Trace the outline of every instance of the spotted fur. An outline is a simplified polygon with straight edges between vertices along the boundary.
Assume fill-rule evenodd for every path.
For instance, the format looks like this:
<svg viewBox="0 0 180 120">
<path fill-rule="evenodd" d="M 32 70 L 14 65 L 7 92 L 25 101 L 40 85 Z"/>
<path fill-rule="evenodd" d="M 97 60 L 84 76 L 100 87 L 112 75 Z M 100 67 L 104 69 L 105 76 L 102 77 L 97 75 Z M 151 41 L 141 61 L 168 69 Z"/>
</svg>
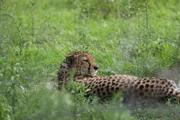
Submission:
<svg viewBox="0 0 180 120">
<path fill-rule="evenodd" d="M 121 91 L 126 97 L 126 99 L 130 98 L 135 100 L 136 98 L 146 100 L 148 99 L 161 101 L 174 96 L 178 98 L 180 98 L 180 92 L 175 82 L 171 80 L 167 79 L 155 78 L 154 77 L 148 78 L 139 78 L 134 76 L 126 75 L 113 75 L 108 77 L 106 76 L 93 76 L 91 77 L 89 76 L 81 78 L 80 77 L 76 79 L 77 82 L 84 83 L 87 87 L 86 93 L 91 94 L 97 95 L 102 100 L 111 98 L 113 94 L 118 92 Z"/>
</svg>

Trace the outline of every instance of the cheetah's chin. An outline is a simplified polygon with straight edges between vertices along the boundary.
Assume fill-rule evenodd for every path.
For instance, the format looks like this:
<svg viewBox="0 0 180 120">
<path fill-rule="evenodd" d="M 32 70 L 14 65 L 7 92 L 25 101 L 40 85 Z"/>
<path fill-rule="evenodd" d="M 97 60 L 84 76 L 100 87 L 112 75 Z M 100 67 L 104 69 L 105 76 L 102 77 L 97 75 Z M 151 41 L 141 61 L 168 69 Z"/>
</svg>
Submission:
<svg viewBox="0 0 180 120">
<path fill-rule="evenodd" d="M 91 76 L 96 76 L 96 72 L 92 73 L 91 72 Z"/>
</svg>

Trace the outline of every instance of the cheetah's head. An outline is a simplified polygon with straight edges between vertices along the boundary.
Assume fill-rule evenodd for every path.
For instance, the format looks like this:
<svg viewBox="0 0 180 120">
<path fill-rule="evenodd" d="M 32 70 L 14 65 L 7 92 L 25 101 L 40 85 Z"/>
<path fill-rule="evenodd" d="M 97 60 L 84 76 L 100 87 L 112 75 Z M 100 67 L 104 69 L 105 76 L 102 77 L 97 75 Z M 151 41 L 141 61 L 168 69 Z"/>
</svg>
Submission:
<svg viewBox="0 0 180 120">
<path fill-rule="evenodd" d="M 66 57 L 63 63 L 61 63 L 60 68 L 58 72 L 58 81 L 63 81 L 65 82 L 68 78 L 69 77 L 71 72 L 74 70 L 74 76 L 92 76 L 96 75 L 96 74 L 98 67 L 94 60 L 93 56 L 88 52 L 83 51 L 80 51 L 76 52 L 72 52 L 66 56 Z"/>
<path fill-rule="evenodd" d="M 96 74 L 98 67 L 94 60 L 93 56 L 88 52 L 82 51 L 78 52 L 73 52 L 66 56 L 66 62 L 68 66 L 70 69 L 74 69 L 75 71 L 75 75 L 87 75 L 92 76 L 96 75 Z"/>
</svg>

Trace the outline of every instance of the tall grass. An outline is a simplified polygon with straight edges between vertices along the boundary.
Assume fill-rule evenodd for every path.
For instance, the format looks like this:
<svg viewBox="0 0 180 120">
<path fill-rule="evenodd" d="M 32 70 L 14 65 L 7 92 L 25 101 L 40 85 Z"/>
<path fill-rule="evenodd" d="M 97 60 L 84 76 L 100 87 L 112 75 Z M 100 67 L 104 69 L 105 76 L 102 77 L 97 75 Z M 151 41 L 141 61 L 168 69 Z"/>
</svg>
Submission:
<svg viewBox="0 0 180 120">
<path fill-rule="evenodd" d="M 138 76 L 160 76 L 172 78 L 178 82 L 179 78 L 180 62 L 180 18 L 180 5 L 179 1 L 173 0 L 169 0 L 165 2 L 162 0 L 147 0 L 143 1 L 131 0 L 125 1 L 121 0 L 117 1 L 109 0 L 98 1 L 90 0 L 56 0 L 52 1 L 48 0 L 39 1 L 33 0 L 0 0 L 0 79 L 0 119 L 12 119 L 16 120 L 25 119 L 29 120 L 40 119 L 129 119 L 178 119 L 179 115 L 179 106 L 159 106 L 159 108 L 136 108 L 132 111 L 122 104 L 120 100 L 115 99 L 106 104 L 99 104 L 94 97 L 92 103 L 83 97 L 83 87 L 73 82 L 69 84 L 69 90 L 58 92 L 54 86 L 51 90 L 46 88 L 46 84 L 52 81 L 56 81 L 56 72 L 60 64 L 68 52 L 78 50 L 87 50 L 91 52 L 99 66 L 98 74 L 105 75 L 114 74 L 132 74 Z M 177 71 L 177 74 L 168 75 L 164 74 L 164 70 L 173 72 Z M 162 112 L 153 112 L 158 110 Z M 170 113 L 168 109 L 172 110 Z"/>
</svg>

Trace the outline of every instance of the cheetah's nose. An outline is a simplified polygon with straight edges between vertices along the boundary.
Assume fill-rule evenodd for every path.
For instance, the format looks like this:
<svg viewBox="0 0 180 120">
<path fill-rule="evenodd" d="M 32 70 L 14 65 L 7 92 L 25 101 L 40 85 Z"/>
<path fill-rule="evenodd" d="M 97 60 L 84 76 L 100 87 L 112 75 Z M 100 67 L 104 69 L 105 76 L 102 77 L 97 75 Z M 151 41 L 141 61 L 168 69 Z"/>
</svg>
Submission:
<svg viewBox="0 0 180 120">
<path fill-rule="evenodd" d="M 94 69 L 97 70 L 98 68 L 97 64 L 96 66 L 95 64 Z"/>
</svg>

